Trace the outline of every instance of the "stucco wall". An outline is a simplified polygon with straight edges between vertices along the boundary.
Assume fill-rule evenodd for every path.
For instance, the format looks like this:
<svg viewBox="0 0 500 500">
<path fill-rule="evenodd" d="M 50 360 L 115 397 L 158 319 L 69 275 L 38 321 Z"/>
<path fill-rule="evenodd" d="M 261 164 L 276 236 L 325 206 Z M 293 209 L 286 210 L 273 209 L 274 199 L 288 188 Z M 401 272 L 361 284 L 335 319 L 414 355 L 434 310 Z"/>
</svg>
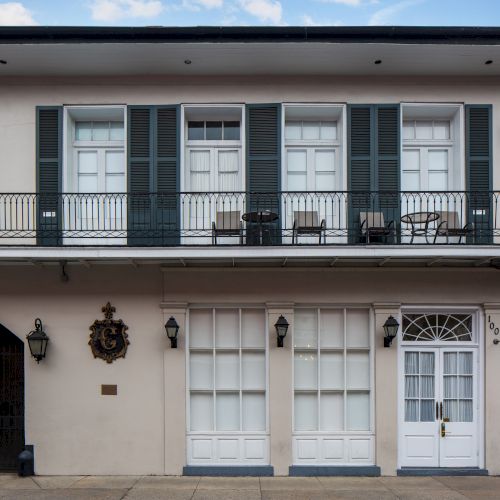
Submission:
<svg viewBox="0 0 500 500">
<path fill-rule="evenodd" d="M 37 365 L 26 351 L 26 442 L 35 445 L 37 474 L 180 474 L 185 461 L 185 385 L 184 310 L 188 304 L 268 304 L 270 321 L 294 303 L 316 305 L 377 304 L 374 311 L 412 304 L 454 306 L 458 305 L 479 306 L 484 303 L 500 303 L 499 271 L 492 269 L 463 270 L 455 269 L 330 269 L 162 270 L 156 266 L 97 266 L 69 265 L 70 281 L 61 282 L 58 267 L 17 266 L 0 268 L 0 322 L 23 339 L 32 328 L 34 319 L 40 317 L 50 338 L 47 358 Z M 397 431 L 389 425 L 379 425 L 387 420 L 387 409 L 396 408 L 395 373 L 397 348 L 382 348 L 381 328 L 376 328 L 375 348 L 377 463 L 382 466 L 384 474 L 394 474 L 396 465 Z M 101 308 L 108 300 L 117 308 L 116 316 L 129 325 L 130 345 L 126 358 L 109 365 L 92 357 L 88 342 L 90 324 L 102 317 Z M 492 344 L 492 334 L 488 332 L 486 345 L 487 361 L 485 399 L 487 426 L 486 465 L 492 472 L 500 472 L 500 461 L 495 450 L 500 449 L 500 431 L 495 424 L 498 419 L 496 381 L 500 376 L 500 366 L 496 361 L 498 347 Z M 271 442 L 271 458 L 276 461 L 277 473 L 285 474 L 291 452 L 284 444 L 291 429 L 285 416 L 292 411 L 274 403 L 271 397 L 270 406 L 271 430 L 278 426 L 279 432 Z M 275 341 L 270 336 L 271 394 L 280 391 L 282 401 L 291 401 L 291 382 L 285 375 L 291 371 L 291 348 L 276 353 Z M 171 351 L 162 325 L 171 312 L 181 324 L 179 348 L 175 353 Z M 100 396 L 100 384 L 118 384 L 118 396 Z"/>
<path fill-rule="evenodd" d="M 444 102 L 494 104 L 493 118 L 494 156 L 500 151 L 500 97 L 498 90 L 500 78 L 492 77 L 487 78 L 387 77 L 359 77 L 355 78 L 314 76 L 302 77 L 233 77 L 229 76 L 213 77 L 125 77 L 107 78 L 3 78 L 0 84 L 0 150 L 2 154 L 2 167 L 0 171 L 0 192 L 35 192 L 35 106 L 40 105 L 101 104 L 138 104 L 304 102 L 392 103 L 397 102 Z M 494 175 L 494 189 L 500 189 L 500 175 Z"/>
</svg>

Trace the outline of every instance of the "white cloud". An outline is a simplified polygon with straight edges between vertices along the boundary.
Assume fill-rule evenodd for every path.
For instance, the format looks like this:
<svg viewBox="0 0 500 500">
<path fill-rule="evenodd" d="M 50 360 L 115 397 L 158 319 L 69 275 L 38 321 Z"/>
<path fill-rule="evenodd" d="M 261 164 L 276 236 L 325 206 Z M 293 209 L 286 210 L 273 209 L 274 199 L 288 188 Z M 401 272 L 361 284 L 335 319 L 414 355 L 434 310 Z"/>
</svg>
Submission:
<svg viewBox="0 0 500 500">
<path fill-rule="evenodd" d="M 274 24 L 278 24 L 282 23 L 282 7 L 280 2 L 276 0 L 241 0 L 241 6 L 246 12 L 258 18 L 262 22 L 270 22 Z"/>
<path fill-rule="evenodd" d="M 330 3 L 341 4 L 349 6 L 356 7 L 363 5 L 370 4 L 375 4 L 379 3 L 379 0 L 315 0 L 324 3 Z"/>
<path fill-rule="evenodd" d="M 24 26 L 37 25 L 38 23 L 34 20 L 30 11 L 20 2 L 8 2 L 6 3 L 0 3 L 0 26 Z"/>
<path fill-rule="evenodd" d="M 332 22 L 327 20 L 321 21 L 316 21 L 309 15 L 306 14 L 302 16 L 302 24 L 305 26 L 342 26 L 345 24 L 339 21 Z"/>
<path fill-rule="evenodd" d="M 381 9 L 375 12 L 371 17 L 369 21 L 369 25 L 386 25 L 391 23 L 394 17 L 402 11 L 406 9 L 416 5 L 420 3 L 425 0 L 404 0 L 397 3 Z"/>
<path fill-rule="evenodd" d="M 222 8 L 224 4 L 224 0 L 183 0 L 181 6 L 178 6 L 177 9 L 182 8 L 193 11 L 200 11 L 202 7 L 207 9 Z"/>
<path fill-rule="evenodd" d="M 99 21 L 115 21 L 127 18 L 149 18 L 154 17 L 160 14 L 164 8 L 161 0 L 94 0 L 90 7 L 92 12 L 92 19 Z"/>
</svg>

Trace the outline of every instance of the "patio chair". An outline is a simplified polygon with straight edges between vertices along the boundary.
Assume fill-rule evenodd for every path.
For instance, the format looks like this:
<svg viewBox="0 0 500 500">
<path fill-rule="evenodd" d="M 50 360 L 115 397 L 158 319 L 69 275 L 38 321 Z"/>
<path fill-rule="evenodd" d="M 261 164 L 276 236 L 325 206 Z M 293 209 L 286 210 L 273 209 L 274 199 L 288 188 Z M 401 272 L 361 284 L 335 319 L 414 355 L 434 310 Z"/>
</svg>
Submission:
<svg viewBox="0 0 500 500">
<path fill-rule="evenodd" d="M 473 231 L 473 224 L 469 223 L 462 226 L 458 212 L 454 211 L 440 211 L 439 214 L 438 225 L 435 232 L 433 243 L 435 243 L 438 236 L 446 237 L 446 242 L 448 245 L 450 237 L 459 237 L 458 243 L 461 243 L 463 237 L 470 235 Z"/>
<path fill-rule="evenodd" d="M 307 235 L 316 234 L 319 238 L 319 244 L 321 244 L 321 236 L 323 235 L 325 245 L 326 243 L 326 222 L 323 218 L 320 223 L 319 220 L 318 211 L 294 211 L 294 218 L 292 234 L 292 244 L 298 243 L 298 235 Z"/>
<path fill-rule="evenodd" d="M 395 228 L 394 221 L 392 220 L 385 224 L 383 212 L 360 212 L 360 231 L 361 237 L 365 237 L 367 245 L 371 243 L 371 238 L 376 237 L 383 237 L 387 244 L 387 237 L 395 233 Z"/>
<path fill-rule="evenodd" d="M 217 238 L 220 236 L 239 236 L 239 243 L 243 245 L 243 224 L 241 220 L 241 216 L 240 211 L 224 211 L 216 213 L 216 221 L 212 223 L 212 244 L 217 245 Z"/>
</svg>

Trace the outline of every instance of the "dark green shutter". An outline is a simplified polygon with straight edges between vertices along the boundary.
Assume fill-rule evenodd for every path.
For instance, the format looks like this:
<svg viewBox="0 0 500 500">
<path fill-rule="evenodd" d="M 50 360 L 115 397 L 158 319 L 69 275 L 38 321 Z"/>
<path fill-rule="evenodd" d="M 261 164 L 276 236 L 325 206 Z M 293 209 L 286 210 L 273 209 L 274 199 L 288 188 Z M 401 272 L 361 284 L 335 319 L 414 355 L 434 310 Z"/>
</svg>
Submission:
<svg viewBox="0 0 500 500">
<path fill-rule="evenodd" d="M 491 105 L 466 105 L 465 109 L 466 113 L 466 188 L 468 192 L 468 217 L 467 222 L 473 224 L 474 228 L 473 242 L 486 244 L 492 242 L 492 201 L 491 197 L 492 185 L 492 109 Z"/>
<path fill-rule="evenodd" d="M 129 235 L 128 240 L 129 245 L 171 245 L 179 243 L 179 207 L 178 193 L 179 145 L 178 106 L 129 106 L 128 111 L 128 142 L 129 146 L 128 163 L 129 204 L 128 211 L 129 215 L 128 224 Z"/>
<path fill-rule="evenodd" d="M 153 106 L 129 106 L 128 111 L 128 186 L 129 196 L 127 225 L 128 229 L 128 245 L 154 245 L 154 236 L 153 232 L 154 224 L 151 194 L 154 190 L 153 175 Z"/>
<path fill-rule="evenodd" d="M 60 194 L 62 190 L 62 106 L 42 106 L 36 108 L 37 162 L 37 182 L 38 204 L 37 216 L 38 220 L 38 229 L 37 240 L 39 245 L 48 246 L 56 246 L 62 243 L 62 228 L 61 201 Z"/>
<path fill-rule="evenodd" d="M 160 233 L 161 245 L 176 245 L 180 243 L 180 233 L 179 186 L 179 115 L 179 106 L 160 106 L 155 109 L 156 117 L 155 163 L 156 189 L 158 193 L 157 206 L 157 226 Z"/>
<path fill-rule="evenodd" d="M 246 108 L 247 160 L 247 210 L 252 211 L 270 210 L 280 216 L 281 166 L 281 129 L 280 125 L 281 115 L 281 104 L 250 104 Z M 271 226 L 270 233 L 271 237 L 268 243 L 277 244 L 281 241 L 280 218 Z M 251 224 L 247 224 L 247 244 L 256 244 L 255 228 Z"/>
<path fill-rule="evenodd" d="M 387 222 L 393 219 L 397 228 L 400 216 L 399 202 L 400 179 L 400 105 L 348 105 L 348 168 L 349 212 L 348 216 L 349 232 L 349 243 L 356 243 L 360 241 L 360 211 L 382 211 Z"/>
</svg>

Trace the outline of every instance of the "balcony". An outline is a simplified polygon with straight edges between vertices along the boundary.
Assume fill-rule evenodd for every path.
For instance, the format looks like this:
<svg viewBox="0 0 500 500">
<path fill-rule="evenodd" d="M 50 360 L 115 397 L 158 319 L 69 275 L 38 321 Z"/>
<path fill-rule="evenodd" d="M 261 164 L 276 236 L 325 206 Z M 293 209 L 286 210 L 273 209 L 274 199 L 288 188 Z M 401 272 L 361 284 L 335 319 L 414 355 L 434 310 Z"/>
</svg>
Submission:
<svg viewBox="0 0 500 500">
<path fill-rule="evenodd" d="M 14 193 L 0 194 L 0 246 L 95 246 L 144 247 L 214 246 L 219 247 L 293 247 L 372 246 L 498 245 L 500 241 L 500 224 L 498 220 L 498 204 L 500 192 L 271 192 L 262 193 L 226 192 L 199 193 L 184 193 L 106 194 L 24 194 Z"/>
</svg>

